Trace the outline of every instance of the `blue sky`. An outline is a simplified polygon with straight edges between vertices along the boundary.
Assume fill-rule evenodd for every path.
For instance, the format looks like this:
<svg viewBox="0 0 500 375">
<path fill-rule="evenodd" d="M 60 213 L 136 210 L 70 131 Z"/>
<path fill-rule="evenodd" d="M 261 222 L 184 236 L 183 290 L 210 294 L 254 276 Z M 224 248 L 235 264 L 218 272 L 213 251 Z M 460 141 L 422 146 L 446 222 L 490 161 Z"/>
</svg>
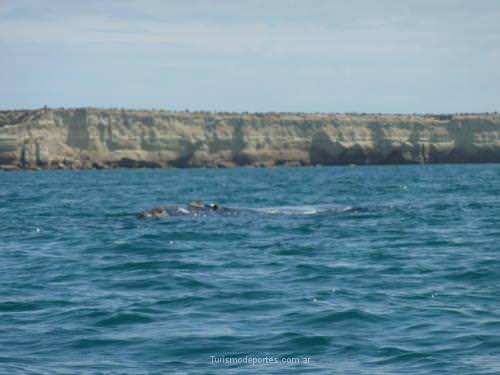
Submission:
<svg viewBox="0 0 500 375">
<path fill-rule="evenodd" d="M 236 111 L 365 112 L 407 113 L 420 112 L 467 112 L 500 111 L 500 0 L 355 0 L 343 1 L 301 0 L 205 0 L 123 1 L 0 0 L 0 109 L 85 106 Z"/>
</svg>

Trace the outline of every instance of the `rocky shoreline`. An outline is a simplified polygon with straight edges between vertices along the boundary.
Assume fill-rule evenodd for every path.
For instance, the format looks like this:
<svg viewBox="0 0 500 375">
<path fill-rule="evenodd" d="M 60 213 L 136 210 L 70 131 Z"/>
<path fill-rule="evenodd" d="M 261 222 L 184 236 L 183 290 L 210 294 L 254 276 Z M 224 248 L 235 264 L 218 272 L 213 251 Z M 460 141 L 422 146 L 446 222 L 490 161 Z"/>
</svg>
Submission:
<svg viewBox="0 0 500 375">
<path fill-rule="evenodd" d="M 192 167 L 281 166 L 375 164 L 456 163 L 500 162 L 500 114 L 408 115 L 356 114 L 243 113 L 183 112 L 82 108 L 78 109 L 53 109 L 0 111 L 0 170 L 79 169 Z"/>
</svg>

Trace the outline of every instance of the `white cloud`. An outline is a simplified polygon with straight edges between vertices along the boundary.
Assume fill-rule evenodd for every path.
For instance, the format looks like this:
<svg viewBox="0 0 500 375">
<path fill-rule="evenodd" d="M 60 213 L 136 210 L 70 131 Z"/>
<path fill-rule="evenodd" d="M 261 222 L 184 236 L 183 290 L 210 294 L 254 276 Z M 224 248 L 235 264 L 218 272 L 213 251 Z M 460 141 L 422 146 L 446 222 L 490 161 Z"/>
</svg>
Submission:
<svg viewBox="0 0 500 375">
<path fill-rule="evenodd" d="M 210 10 L 205 2 L 192 2 L 190 7 L 182 3 L 170 2 L 146 2 L 143 7 L 133 0 L 122 4 L 118 15 L 109 10 L 117 3 L 92 3 L 88 8 L 63 7 L 57 11 L 57 2 L 48 1 L 45 8 L 34 8 L 35 13 L 40 11 L 40 17 L 32 15 L 19 18 L 4 17 L 0 21 L 0 45 L 21 45 L 30 44 L 54 46 L 104 45 L 125 46 L 160 46 L 164 48 L 181 47 L 203 52 L 225 54 L 251 54 L 281 56 L 364 56 L 375 57 L 412 56 L 424 53 L 436 53 L 448 49 L 453 53 L 476 47 L 475 39 L 496 39 L 500 34 L 500 29 L 496 20 L 497 12 L 480 13 L 477 17 L 481 22 L 473 22 L 462 8 L 448 10 L 444 5 L 435 15 L 429 8 L 425 18 L 411 12 L 411 8 L 383 9 L 372 4 L 372 8 L 360 9 L 318 1 L 308 8 L 301 2 L 288 3 L 274 2 L 268 13 L 264 7 L 265 3 L 257 1 L 239 3 L 233 2 L 220 2 Z M 499 49 L 494 42 L 484 47 L 490 51 Z M 454 2 L 446 1 L 447 7 Z M 135 9 L 138 16 L 132 16 Z"/>
<path fill-rule="evenodd" d="M 420 33 L 401 33 L 389 30 L 369 31 L 361 29 L 334 30 L 324 25 L 314 25 L 308 24 L 294 25 L 288 24 L 272 25 L 261 23 L 221 24 L 194 22 L 170 23 L 137 21 L 131 22 L 95 16 L 73 16 L 62 19 L 42 20 L 6 20 L 0 24 L 0 44 L 79 45 L 110 44 L 141 45 L 161 45 L 185 47 L 206 52 L 225 53 L 253 53 L 275 55 L 303 54 L 324 55 L 336 55 L 346 53 L 371 53 L 376 54 L 407 53 L 416 53 L 422 46 L 418 43 L 421 38 Z"/>
</svg>

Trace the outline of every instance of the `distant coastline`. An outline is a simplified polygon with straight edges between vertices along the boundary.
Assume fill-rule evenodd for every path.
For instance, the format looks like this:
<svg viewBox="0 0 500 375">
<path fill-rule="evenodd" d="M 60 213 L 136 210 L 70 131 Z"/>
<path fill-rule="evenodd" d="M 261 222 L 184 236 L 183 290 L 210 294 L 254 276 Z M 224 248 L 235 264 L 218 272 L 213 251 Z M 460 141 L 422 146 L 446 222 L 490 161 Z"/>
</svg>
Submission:
<svg viewBox="0 0 500 375">
<path fill-rule="evenodd" d="M 0 170 L 39 169 L 92 169 L 151 167 L 219 167 L 252 166 L 259 167 L 325 165 L 374 164 L 461 163 L 500 162 L 500 115 L 496 113 L 468 114 L 394 114 L 252 113 L 204 112 L 83 108 L 75 109 L 44 109 L 0 111 Z"/>
</svg>

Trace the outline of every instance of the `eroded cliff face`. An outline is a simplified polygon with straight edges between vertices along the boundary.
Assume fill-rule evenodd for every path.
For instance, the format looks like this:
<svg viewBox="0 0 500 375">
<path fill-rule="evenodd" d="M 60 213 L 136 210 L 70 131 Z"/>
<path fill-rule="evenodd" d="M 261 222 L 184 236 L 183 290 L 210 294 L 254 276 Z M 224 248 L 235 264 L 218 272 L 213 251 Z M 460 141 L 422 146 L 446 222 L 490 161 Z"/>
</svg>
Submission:
<svg viewBox="0 0 500 375">
<path fill-rule="evenodd" d="M 192 113 L 157 111 L 106 110 L 88 109 L 17 111 L 0 112 L 0 169 L 37 168 L 175 167 L 209 167 L 341 164 L 380 164 L 460 162 L 500 162 L 500 115 L 412 116 L 388 115 L 261 114 Z"/>
</svg>

